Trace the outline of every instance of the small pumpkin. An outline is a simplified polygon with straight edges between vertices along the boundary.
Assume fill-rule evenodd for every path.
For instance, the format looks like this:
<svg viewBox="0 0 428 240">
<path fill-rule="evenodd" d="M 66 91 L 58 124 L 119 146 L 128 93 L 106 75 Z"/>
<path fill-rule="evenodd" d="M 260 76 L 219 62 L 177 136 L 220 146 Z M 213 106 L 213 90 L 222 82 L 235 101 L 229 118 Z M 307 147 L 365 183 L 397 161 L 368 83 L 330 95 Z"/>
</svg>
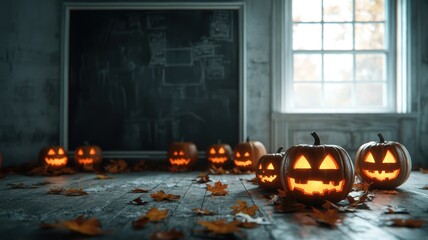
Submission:
<svg viewBox="0 0 428 240">
<path fill-rule="evenodd" d="M 89 166 L 97 166 L 101 164 L 102 160 L 102 152 L 100 147 L 96 145 L 89 145 L 87 142 L 86 144 L 77 148 L 76 149 L 74 153 L 75 161 L 76 165 L 80 167 Z"/>
<path fill-rule="evenodd" d="M 198 159 L 198 152 L 197 148 L 195 144 L 191 142 L 186 142 L 183 141 L 179 142 L 175 142 L 173 143 L 169 146 L 167 155 L 169 162 L 170 166 L 181 170 L 186 170 L 195 165 Z"/>
<path fill-rule="evenodd" d="M 286 152 L 284 158 L 284 163 L 281 168 L 281 183 L 282 187 L 288 196 L 295 198 L 299 202 L 312 205 L 322 204 L 326 200 L 333 202 L 337 202 L 345 198 L 351 190 L 353 185 L 355 173 L 353 163 L 348 153 L 341 147 L 337 145 L 320 145 L 320 139 L 314 131 L 311 135 L 314 137 L 315 141 L 313 145 L 301 144 L 290 147 Z"/>
<path fill-rule="evenodd" d="M 364 144 L 357 150 L 355 158 L 356 160 L 356 172 L 363 181 L 372 183 L 371 187 L 381 189 L 392 189 L 397 187 L 404 183 L 409 177 L 411 169 L 411 157 L 405 146 L 397 142 L 389 141 L 385 141 L 382 134 L 378 132 L 379 142 L 373 141 Z"/>
<path fill-rule="evenodd" d="M 255 141 L 251 140 L 251 142 L 248 136 L 247 138 L 248 139 L 244 142 L 239 143 L 235 148 L 234 155 L 234 164 L 239 170 L 248 171 L 254 171 L 256 167 L 258 159 L 267 153 L 265 146 L 259 141 Z"/>
<path fill-rule="evenodd" d="M 66 152 L 62 146 L 51 146 L 43 148 L 42 148 L 39 153 L 39 161 L 46 166 L 47 166 L 51 168 L 61 168 L 66 166 L 68 162 L 68 157 L 66 153 Z"/>
<path fill-rule="evenodd" d="M 206 157 L 208 161 L 209 165 L 217 167 L 222 167 L 230 160 L 233 153 L 231 146 L 227 144 L 219 142 L 217 144 L 213 144 L 209 146 L 206 152 Z"/>
<path fill-rule="evenodd" d="M 281 188 L 280 179 L 280 169 L 283 161 L 284 153 L 282 153 L 283 147 L 280 147 L 276 153 L 270 154 L 265 155 L 260 158 L 257 164 L 256 173 L 256 178 L 260 187 L 267 189 L 272 189 L 277 190 L 275 189 Z"/>
</svg>

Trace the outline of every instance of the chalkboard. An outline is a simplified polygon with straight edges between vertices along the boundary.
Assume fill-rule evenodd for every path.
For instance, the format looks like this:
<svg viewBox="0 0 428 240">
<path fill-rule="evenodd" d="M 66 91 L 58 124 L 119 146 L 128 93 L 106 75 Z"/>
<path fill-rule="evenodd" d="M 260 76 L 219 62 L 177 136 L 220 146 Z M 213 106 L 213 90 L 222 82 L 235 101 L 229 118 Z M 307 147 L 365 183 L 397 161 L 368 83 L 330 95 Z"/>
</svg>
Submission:
<svg viewBox="0 0 428 240">
<path fill-rule="evenodd" d="M 195 142 L 199 150 L 205 150 L 209 144 L 217 143 L 218 139 L 233 146 L 242 138 L 242 70 L 240 9 L 234 9 L 106 9 L 77 9 L 69 9 L 67 48 L 67 67 L 66 80 L 67 111 L 64 117 L 65 121 L 67 149 L 72 150 L 85 142 L 99 145 L 104 151 L 165 151 L 173 141 L 183 140 Z"/>
</svg>

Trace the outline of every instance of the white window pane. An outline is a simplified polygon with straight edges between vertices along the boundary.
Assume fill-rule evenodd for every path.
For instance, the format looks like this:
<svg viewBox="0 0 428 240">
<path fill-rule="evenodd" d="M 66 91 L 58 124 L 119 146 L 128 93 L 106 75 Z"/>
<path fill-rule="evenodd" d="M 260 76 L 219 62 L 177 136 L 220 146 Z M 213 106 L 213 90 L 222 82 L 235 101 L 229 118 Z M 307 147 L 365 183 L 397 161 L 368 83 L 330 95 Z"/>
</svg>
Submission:
<svg viewBox="0 0 428 240">
<path fill-rule="evenodd" d="M 385 5 L 384 0 L 356 0 L 355 3 L 355 21 L 384 21 L 385 19 L 385 10 L 384 12 Z"/>
<path fill-rule="evenodd" d="M 329 108 L 340 107 L 340 108 L 347 107 L 351 107 L 352 105 L 352 84 L 348 83 L 338 83 L 328 84 L 328 83 L 324 85 L 324 92 L 325 106 Z"/>
<path fill-rule="evenodd" d="M 294 86 L 293 92 L 294 106 L 297 108 L 315 108 L 320 107 L 321 103 L 321 84 L 319 83 L 295 83 Z"/>
<path fill-rule="evenodd" d="M 292 5 L 292 11 L 293 21 L 312 22 L 321 21 L 321 12 L 322 14 L 321 0 L 293 0 Z"/>
<path fill-rule="evenodd" d="M 353 54 L 324 54 L 324 81 L 353 81 Z"/>
<path fill-rule="evenodd" d="M 293 63 L 293 72 L 294 78 L 293 76 L 294 81 L 320 81 L 321 79 L 321 55 L 319 54 L 294 54 Z"/>
<path fill-rule="evenodd" d="M 320 50 L 321 48 L 321 24 L 294 24 L 293 27 L 293 50 Z"/>
<path fill-rule="evenodd" d="M 355 49 L 361 50 L 363 49 L 367 50 L 376 49 L 383 49 L 385 48 L 384 37 L 385 33 L 384 32 L 384 24 L 365 23 L 363 24 L 355 24 Z"/>
<path fill-rule="evenodd" d="M 353 1 L 351 0 L 324 0 L 323 3 L 323 9 L 324 21 L 352 21 L 353 19 L 352 13 Z"/>
<path fill-rule="evenodd" d="M 352 31 L 352 24 L 324 24 L 324 49 L 329 50 L 351 50 L 352 48 L 352 38 L 353 40 Z"/>
<path fill-rule="evenodd" d="M 357 103 L 359 106 L 370 107 L 384 107 L 385 84 L 381 83 L 359 83 L 361 84 L 356 84 L 356 97 Z"/>
<path fill-rule="evenodd" d="M 356 54 L 356 80 L 367 81 L 386 81 L 385 57 L 386 55 L 380 54 Z"/>
</svg>

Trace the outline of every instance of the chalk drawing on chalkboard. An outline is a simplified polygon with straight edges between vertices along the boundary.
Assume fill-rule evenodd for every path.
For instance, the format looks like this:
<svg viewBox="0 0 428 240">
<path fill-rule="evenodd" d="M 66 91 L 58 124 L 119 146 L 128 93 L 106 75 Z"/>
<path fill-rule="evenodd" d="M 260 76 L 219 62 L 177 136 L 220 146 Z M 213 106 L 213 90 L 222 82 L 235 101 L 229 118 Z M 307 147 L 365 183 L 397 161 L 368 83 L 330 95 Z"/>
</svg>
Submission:
<svg viewBox="0 0 428 240">
<path fill-rule="evenodd" d="M 162 81 L 165 86 L 198 86 L 204 84 L 205 74 L 203 64 L 199 63 L 200 64 L 195 64 L 191 66 L 171 66 L 163 68 Z"/>
<path fill-rule="evenodd" d="M 232 22 L 233 20 L 231 12 L 223 11 L 215 11 L 211 17 L 210 22 L 210 36 L 212 39 L 228 41 L 233 41 L 232 28 Z"/>
<path fill-rule="evenodd" d="M 166 20 L 164 15 L 162 14 L 149 14 L 147 17 L 147 29 L 150 30 L 161 30 L 166 29 Z"/>
<path fill-rule="evenodd" d="M 143 34 L 142 33 L 139 15 L 135 15 L 129 14 L 131 15 L 127 15 L 126 19 L 111 19 L 109 23 L 110 25 L 109 29 L 111 29 L 111 34 L 114 35 L 125 35 L 135 33 Z"/>
<path fill-rule="evenodd" d="M 192 48 L 168 48 L 166 49 L 165 50 L 165 66 L 191 66 L 193 65 L 192 54 Z"/>
<path fill-rule="evenodd" d="M 206 61 L 206 78 L 209 79 L 225 79 L 225 68 L 223 64 L 223 58 L 221 57 L 213 57 L 211 58 L 207 58 Z"/>
<path fill-rule="evenodd" d="M 165 55 L 166 37 L 165 32 L 159 31 L 157 32 L 151 32 L 148 34 L 150 50 L 151 52 L 151 57 L 149 65 L 153 66 L 154 65 L 164 65 L 165 63 Z"/>
<path fill-rule="evenodd" d="M 215 47 L 218 47 L 215 45 L 205 37 L 202 37 L 202 41 L 195 44 L 195 45 L 192 50 L 193 59 L 196 60 L 207 57 L 211 57 L 215 55 Z"/>
</svg>

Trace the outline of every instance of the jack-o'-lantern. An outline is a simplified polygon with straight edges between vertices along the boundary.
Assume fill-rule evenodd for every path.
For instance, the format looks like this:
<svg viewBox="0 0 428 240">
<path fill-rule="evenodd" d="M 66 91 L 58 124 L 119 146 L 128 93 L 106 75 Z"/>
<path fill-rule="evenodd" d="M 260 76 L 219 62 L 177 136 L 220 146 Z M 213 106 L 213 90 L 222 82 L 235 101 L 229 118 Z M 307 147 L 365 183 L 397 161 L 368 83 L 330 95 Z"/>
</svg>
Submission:
<svg viewBox="0 0 428 240">
<path fill-rule="evenodd" d="M 170 166 L 181 170 L 186 170 L 194 165 L 197 161 L 198 157 L 198 153 L 197 148 L 195 144 L 191 142 L 185 142 L 181 141 L 183 142 L 175 142 L 170 145 L 168 149 L 168 153 L 167 153 Z"/>
<path fill-rule="evenodd" d="M 219 167 L 223 167 L 226 163 L 226 162 L 230 160 L 232 155 L 232 148 L 227 144 L 222 143 L 218 142 L 220 143 L 214 144 L 209 146 L 206 152 L 206 157 L 208 161 L 211 166 Z"/>
<path fill-rule="evenodd" d="M 276 189 L 280 188 L 280 170 L 282 163 L 284 155 L 281 151 L 282 151 L 283 147 L 280 147 L 276 153 L 270 154 L 265 155 L 260 158 L 257 164 L 256 173 L 256 178 L 260 187 L 267 189 Z"/>
<path fill-rule="evenodd" d="M 100 147 L 99 146 L 87 144 L 83 146 L 79 146 L 75 151 L 74 155 L 76 164 L 81 167 L 88 166 L 95 166 L 101 164 L 102 160 L 102 152 Z"/>
<path fill-rule="evenodd" d="M 66 166 L 68 162 L 68 157 L 63 147 L 59 146 L 50 146 L 42 149 L 39 153 L 39 159 L 41 163 L 51 168 L 61 168 Z"/>
<path fill-rule="evenodd" d="M 356 172 L 363 181 L 372 183 L 371 187 L 381 189 L 392 189 L 400 185 L 406 181 L 410 174 L 411 168 L 411 158 L 406 148 L 401 143 L 390 141 L 385 141 L 381 133 L 378 134 L 380 142 L 373 141 L 366 143 L 359 147 L 356 154 Z"/>
<path fill-rule="evenodd" d="M 333 202 L 337 202 L 345 198 L 352 188 L 355 174 L 354 167 L 349 155 L 342 147 L 335 145 L 320 145 L 320 139 L 314 131 L 311 135 L 314 137 L 315 141 L 314 145 L 303 144 L 295 145 L 287 150 L 284 157 L 284 163 L 281 168 L 281 185 L 287 195 L 292 197 L 302 203 L 314 205 L 321 204 L 326 200 Z"/>
<path fill-rule="evenodd" d="M 238 144 L 235 148 L 234 155 L 234 164 L 239 170 L 248 171 L 254 171 L 256 167 L 258 159 L 267 153 L 265 147 L 261 142 L 257 141 L 250 140 L 248 136 L 246 142 L 242 142 Z"/>
</svg>

